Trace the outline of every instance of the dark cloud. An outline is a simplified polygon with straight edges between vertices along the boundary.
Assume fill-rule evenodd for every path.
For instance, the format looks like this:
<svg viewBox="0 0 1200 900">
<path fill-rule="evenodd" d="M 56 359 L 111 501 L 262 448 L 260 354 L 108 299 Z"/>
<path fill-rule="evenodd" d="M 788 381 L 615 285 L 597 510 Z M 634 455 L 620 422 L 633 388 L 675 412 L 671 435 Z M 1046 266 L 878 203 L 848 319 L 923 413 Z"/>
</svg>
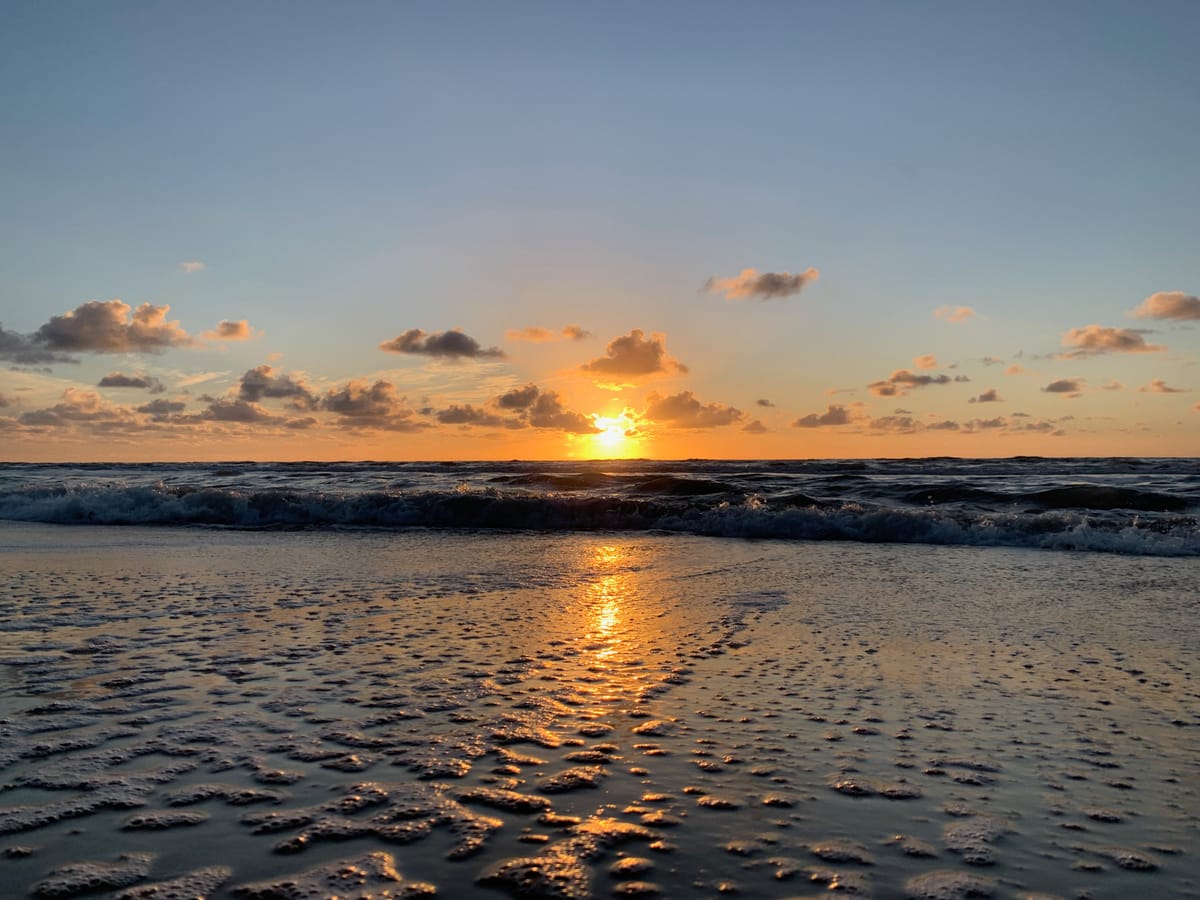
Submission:
<svg viewBox="0 0 1200 900">
<path fill-rule="evenodd" d="M 162 399 L 156 399 L 144 405 L 137 407 L 135 411 L 157 418 L 162 418 L 182 413 L 186 406 L 185 402 Z"/>
<path fill-rule="evenodd" d="M 1177 320 L 1200 320 L 1200 298 L 1178 291 L 1156 292 L 1149 296 L 1137 307 L 1128 314 L 1134 317 Z"/>
<path fill-rule="evenodd" d="M 493 427 L 499 426 L 520 427 L 521 422 L 499 416 L 484 409 L 475 407 L 470 404 L 461 405 L 453 404 L 447 408 L 436 412 L 435 417 L 441 424 L 456 424 Z"/>
<path fill-rule="evenodd" d="M 478 342 L 460 330 L 456 329 L 444 332 L 430 333 L 414 328 L 406 331 L 392 340 L 381 343 L 379 347 L 385 351 L 406 354 L 422 355 L 450 359 L 475 358 L 502 358 L 506 355 L 498 348 L 482 348 Z"/>
<path fill-rule="evenodd" d="M 236 423 L 256 423 L 276 421 L 278 417 L 274 416 L 256 403 L 238 399 L 220 398 L 211 401 L 207 409 L 200 414 L 200 418 L 213 421 Z"/>
<path fill-rule="evenodd" d="M 1084 380 L 1075 378 L 1065 378 L 1053 381 L 1041 389 L 1043 392 L 1067 395 L 1074 397 L 1079 395 L 1084 390 Z"/>
<path fill-rule="evenodd" d="M 102 387 L 143 389 L 153 393 L 161 393 L 165 391 L 165 386 L 156 378 L 145 375 L 128 375 L 118 372 L 112 372 L 102 377 L 97 386 Z"/>
<path fill-rule="evenodd" d="M 867 385 L 868 389 L 877 396 L 885 397 L 906 396 L 910 390 L 935 385 L 942 385 L 954 382 L 970 381 L 966 376 L 957 376 L 953 378 L 943 373 L 938 375 L 924 374 L 917 374 L 907 369 L 894 370 L 888 379 L 874 382 Z"/>
<path fill-rule="evenodd" d="M 633 377 L 664 373 L 687 373 L 687 367 L 668 356 L 665 347 L 665 335 L 656 332 L 648 340 L 641 329 L 634 329 L 627 335 L 615 338 L 606 346 L 606 356 L 595 358 L 581 367 L 585 371 L 608 375 Z"/>
<path fill-rule="evenodd" d="M 342 387 L 330 390 L 320 399 L 320 407 L 341 417 L 346 426 L 401 431 L 414 430 L 428 426 L 415 420 L 413 410 L 408 408 L 392 383 L 382 380 L 378 380 L 370 384 L 364 380 L 352 380 Z"/>
<path fill-rule="evenodd" d="M 820 414 L 812 413 L 797 419 L 792 423 L 793 427 L 806 428 L 812 428 L 824 426 L 838 426 L 848 424 L 852 421 L 851 415 L 843 405 L 829 404 L 825 412 Z"/>
<path fill-rule="evenodd" d="M 993 388 L 984 391 L 976 397 L 970 398 L 969 403 L 1003 402 L 999 395 L 997 390 Z"/>
<path fill-rule="evenodd" d="M 755 419 L 747 424 L 741 429 L 743 432 L 755 434 L 765 433 L 770 430 L 759 420 Z"/>
<path fill-rule="evenodd" d="M 239 382 L 238 397 L 243 400 L 256 403 L 265 398 L 289 398 L 297 409 L 314 408 L 318 402 L 317 395 L 300 380 L 292 376 L 277 372 L 272 366 L 265 364 L 245 372 Z"/>
<path fill-rule="evenodd" d="M 0 359 L 8 360 L 22 366 L 40 366 L 57 363 L 77 363 L 78 360 L 70 356 L 49 350 L 39 345 L 29 336 L 7 331 L 0 324 Z"/>
<path fill-rule="evenodd" d="M 177 322 L 165 319 L 171 307 L 144 303 L 135 310 L 119 299 L 104 301 L 90 301 L 60 316 L 54 316 L 34 334 L 33 341 L 49 350 L 56 351 L 109 353 L 141 352 L 159 352 L 170 347 L 189 346 L 194 342 Z"/>
<path fill-rule="evenodd" d="M 539 390 L 537 386 L 531 383 L 523 387 L 511 390 L 499 396 L 495 401 L 497 406 L 503 409 L 516 410 L 525 410 L 538 398 Z"/>
<path fill-rule="evenodd" d="M 741 421 L 744 417 L 743 412 L 731 406 L 715 402 L 703 404 L 695 398 L 692 391 L 685 391 L 669 396 L 662 396 L 652 392 L 647 398 L 647 408 L 643 414 L 645 418 L 657 422 L 668 422 L 675 426 L 683 428 L 709 428 L 725 426 Z"/>
<path fill-rule="evenodd" d="M 756 405 L 763 407 L 771 408 L 775 406 L 775 405 L 772 401 L 768 399 L 763 398 L 756 400 Z"/>
<path fill-rule="evenodd" d="M 601 431 L 590 417 L 564 408 L 558 393 L 554 391 L 543 391 L 527 410 L 529 424 L 534 427 L 552 429 L 573 433 L 586 434 Z"/>
<path fill-rule="evenodd" d="M 1080 328 L 1074 328 L 1065 333 L 1062 339 L 1062 346 L 1073 349 L 1060 355 L 1064 358 L 1078 358 L 1100 354 L 1115 353 L 1159 352 L 1166 350 L 1165 346 L 1147 344 L 1141 332 L 1132 329 L 1105 327 L 1093 324 Z"/>
<path fill-rule="evenodd" d="M 727 300 L 758 298 L 762 299 L 783 298 L 797 294 L 809 283 L 819 279 L 819 271 L 812 267 L 800 273 L 778 272 L 759 272 L 753 268 L 746 268 L 739 275 L 729 278 L 711 277 L 705 283 L 703 290 L 712 293 L 723 293 Z"/>
</svg>

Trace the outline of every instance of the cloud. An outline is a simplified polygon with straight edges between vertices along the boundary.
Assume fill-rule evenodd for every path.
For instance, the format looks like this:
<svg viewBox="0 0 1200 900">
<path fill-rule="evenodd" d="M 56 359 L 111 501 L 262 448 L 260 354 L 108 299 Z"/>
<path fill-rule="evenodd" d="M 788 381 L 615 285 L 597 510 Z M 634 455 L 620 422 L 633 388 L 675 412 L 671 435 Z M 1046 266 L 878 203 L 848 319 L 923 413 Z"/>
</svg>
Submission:
<svg viewBox="0 0 1200 900">
<path fill-rule="evenodd" d="M 958 324 L 963 323 L 978 315 L 976 311 L 970 306 L 956 306 L 944 305 L 933 311 L 933 315 L 937 318 L 941 319 L 949 323 Z"/>
<path fill-rule="evenodd" d="M 760 398 L 755 401 L 758 406 L 769 408 L 773 408 L 775 405 L 770 399 Z"/>
<path fill-rule="evenodd" d="M 665 335 L 656 332 L 647 340 L 642 329 L 634 329 L 627 335 L 615 338 L 607 345 L 605 356 L 595 358 L 582 366 L 582 370 L 607 375 L 632 376 L 642 376 L 663 373 L 687 373 L 687 367 L 668 356 L 665 347 Z"/>
<path fill-rule="evenodd" d="M 121 388 L 133 388 L 147 390 L 152 393 L 161 393 L 165 391 L 165 386 L 155 377 L 144 375 L 128 375 L 118 372 L 111 372 L 100 379 L 98 387 Z"/>
<path fill-rule="evenodd" d="M 851 415 L 843 405 L 829 404 L 825 412 L 820 414 L 812 413 L 797 419 L 792 423 L 792 427 L 805 428 L 813 428 L 825 426 L 838 426 L 848 424 L 852 421 Z"/>
<path fill-rule="evenodd" d="M 213 329 L 202 333 L 201 337 L 208 340 L 227 342 L 243 341 L 263 336 L 263 332 L 251 328 L 247 320 L 239 320 L 235 321 L 223 320 Z"/>
<path fill-rule="evenodd" d="M 922 355 L 914 358 L 913 362 L 915 368 L 925 370 L 937 368 L 938 363 L 933 353 Z"/>
<path fill-rule="evenodd" d="M 1065 378 L 1053 381 L 1041 389 L 1043 392 L 1061 394 L 1065 395 L 1071 398 L 1077 397 L 1083 392 L 1085 384 L 1084 379 L 1072 378 Z"/>
<path fill-rule="evenodd" d="M 182 413 L 186 406 L 185 402 L 162 399 L 157 399 L 136 408 L 137 412 L 149 415 L 157 419 L 161 419 Z"/>
<path fill-rule="evenodd" d="M 993 388 L 986 390 L 976 397 L 969 398 L 969 403 L 1002 402 L 1003 398 L 1000 397 L 996 389 Z"/>
<path fill-rule="evenodd" d="M 744 426 L 741 430 L 746 433 L 759 434 L 768 432 L 770 430 L 759 420 L 755 419 Z"/>
<path fill-rule="evenodd" d="M 511 390 L 499 396 L 495 402 L 500 408 L 514 410 L 524 410 L 533 404 L 539 394 L 539 390 L 537 386 L 531 383 L 521 388 Z"/>
<path fill-rule="evenodd" d="M 206 410 L 200 414 L 200 418 L 214 421 L 234 423 L 257 423 L 277 421 L 278 417 L 271 414 L 256 403 L 238 399 L 222 398 L 212 400 Z"/>
<path fill-rule="evenodd" d="M 1139 388 L 1138 391 L 1145 393 L 1179 393 L 1188 392 L 1188 389 L 1169 387 L 1163 379 L 1152 379 L 1150 383 Z"/>
<path fill-rule="evenodd" d="M 600 432 L 592 418 L 564 408 L 559 395 L 554 391 L 543 391 L 527 409 L 528 423 L 535 428 L 555 429 L 566 432 L 583 434 Z"/>
<path fill-rule="evenodd" d="M 1001 365 L 1005 362 L 1003 359 L 991 356 L 986 356 L 979 359 L 979 361 L 986 366 Z"/>
<path fill-rule="evenodd" d="M 556 341 L 562 339 L 573 341 L 580 341 L 592 336 L 590 332 L 586 331 L 580 326 L 574 324 L 565 326 L 558 332 L 541 327 L 533 326 L 518 330 L 512 329 L 506 331 L 506 338 L 513 341 L 523 341 L 537 343 Z"/>
<path fill-rule="evenodd" d="M 1200 320 L 1200 298 L 1177 291 L 1152 293 L 1138 306 L 1127 314 L 1133 317 L 1138 318 L 1170 319 L 1175 320 Z"/>
<path fill-rule="evenodd" d="M 497 426 L 506 425 L 513 428 L 514 420 L 502 418 L 484 409 L 475 407 L 470 404 L 461 405 L 453 404 L 449 408 L 435 412 L 435 417 L 441 424 L 454 424 L 488 426 Z"/>
<path fill-rule="evenodd" d="M 482 348 L 478 342 L 458 329 L 443 332 L 427 333 L 420 329 L 413 328 L 406 331 L 392 340 L 379 344 L 380 349 L 390 352 L 420 355 L 451 359 L 474 358 L 502 358 L 506 355 L 498 347 Z"/>
<path fill-rule="evenodd" d="M 1100 390 L 1111 391 L 1115 391 L 1124 389 L 1124 385 L 1115 379 L 1111 379 L 1110 381 L 1100 386 Z"/>
<path fill-rule="evenodd" d="M 184 261 L 179 264 L 180 269 L 186 274 L 192 274 L 200 272 L 206 269 L 205 263 L 198 261 Z"/>
<path fill-rule="evenodd" d="M 970 380 L 965 376 L 957 376 L 953 378 L 945 374 L 933 375 L 926 375 L 918 374 L 906 369 L 900 369 L 892 372 L 888 379 L 874 382 L 867 385 L 868 389 L 877 396 L 885 397 L 906 396 L 910 390 L 935 385 L 942 385 L 954 382 L 964 382 Z"/>
<path fill-rule="evenodd" d="M 778 272 L 759 272 L 753 268 L 743 269 L 739 275 L 729 278 L 710 277 L 705 283 L 703 290 L 712 293 L 723 293 L 728 301 L 754 298 L 767 299 L 788 297 L 799 293 L 805 285 L 820 278 L 818 270 L 810 267 L 803 272 L 798 273 Z"/>
<path fill-rule="evenodd" d="M 1014 364 L 1007 367 L 1003 373 L 1007 376 L 1012 376 L 1026 374 L 1033 374 L 1019 365 Z"/>
<path fill-rule="evenodd" d="M 256 403 L 265 398 L 288 398 L 292 400 L 292 405 L 301 409 L 314 408 L 318 402 L 316 394 L 300 380 L 289 375 L 277 372 L 272 366 L 264 364 L 245 372 L 239 381 L 238 392 L 239 398 L 246 401 Z"/>
<path fill-rule="evenodd" d="M 685 391 L 669 396 L 663 396 L 652 392 L 647 398 L 647 408 L 643 414 L 645 418 L 658 422 L 668 422 L 680 428 L 708 428 L 725 426 L 742 420 L 745 414 L 734 407 L 719 403 L 703 404 L 695 398 L 691 391 Z"/>
<path fill-rule="evenodd" d="M 75 358 L 49 350 L 35 343 L 31 337 L 6 330 L 0 324 L 0 359 L 8 360 L 19 365 L 34 366 L 58 363 L 78 363 Z"/>
<path fill-rule="evenodd" d="M 344 424 L 354 427 L 359 427 L 401 431 L 415 430 L 426 426 L 414 419 L 414 411 L 408 408 L 392 383 L 380 379 L 372 383 L 362 380 L 352 380 L 340 388 L 331 389 L 321 398 L 320 407 L 342 417 Z"/>
<path fill-rule="evenodd" d="M 1158 352 L 1165 350 L 1165 346 L 1147 344 L 1141 332 L 1131 329 L 1104 327 L 1093 324 L 1080 328 L 1074 328 L 1065 333 L 1062 339 L 1062 346 L 1074 349 L 1059 356 L 1070 359 L 1110 353 Z"/>
<path fill-rule="evenodd" d="M 64 426 L 80 423 L 96 425 L 129 427 L 135 424 L 135 416 L 126 408 L 118 407 L 108 403 L 96 392 L 73 387 L 63 390 L 60 402 L 53 407 L 24 413 L 18 418 L 22 424 L 36 426 Z"/>
<path fill-rule="evenodd" d="M 60 316 L 54 316 L 34 334 L 32 341 L 53 351 L 112 353 L 139 352 L 160 352 L 166 348 L 193 345 L 193 339 L 174 321 L 166 320 L 170 305 L 156 306 L 146 302 L 135 310 L 118 298 L 106 301 L 89 301 Z"/>
</svg>

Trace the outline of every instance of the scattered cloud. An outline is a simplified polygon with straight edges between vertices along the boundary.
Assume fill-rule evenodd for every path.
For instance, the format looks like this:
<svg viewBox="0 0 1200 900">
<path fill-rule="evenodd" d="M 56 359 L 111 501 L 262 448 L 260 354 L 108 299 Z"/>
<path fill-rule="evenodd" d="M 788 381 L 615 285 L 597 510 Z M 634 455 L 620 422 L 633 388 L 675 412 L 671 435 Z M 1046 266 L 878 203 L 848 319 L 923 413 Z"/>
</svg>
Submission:
<svg viewBox="0 0 1200 900">
<path fill-rule="evenodd" d="M 493 427 L 511 424 L 513 420 L 501 417 L 484 409 L 476 407 L 468 403 L 463 405 L 453 404 L 447 408 L 436 412 L 435 417 L 442 424 L 489 426 Z"/>
<path fill-rule="evenodd" d="M 942 385 L 954 382 L 966 382 L 970 380 L 967 376 L 956 376 L 952 378 L 944 373 L 937 375 L 918 374 L 906 369 L 900 369 L 892 372 L 888 379 L 874 382 L 867 385 L 868 389 L 877 396 L 885 397 L 906 396 L 910 390 L 935 385 Z"/>
<path fill-rule="evenodd" d="M 1026 374 L 1033 374 L 1019 365 L 1014 364 L 1007 367 L 1003 373 L 1007 376 L 1012 376 Z"/>
<path fill-rule="evenodd" d="M 74 363 L 79 362 L 75 358 L 49 350 L 35 343 L 31 337 L 6 330 L 0 324 L 0 358 L 24 366 L 38 366 L 59 363 Z"/>
<path fill-rule="evenodd" d="M 835 404 L 829 404 L 825 412 L 820 414 L 812 413 L 797 419 L 792 423 L 793 427 L 804 428 L 813 428 L 825 426 L 837 426 L 849 424 L 852 420 L 852 416 L 844 406 Z"/>
<path fill-rule="evenodd" d="M 1124 385 L 1115 379 L 1111 379 L 1110 381 L 1100 386 L 1100 389 L 1106 391 L 1116 391 L 1124 389 Z"/>
<path fill-rule="evenodd" d="M 279 399 L 287 397 L 297 409 L 308 409 L 316 407 L 318 403 L 317 395 L 300 379 L 278 372 L 272 366 L 264 364 L 245 372 L 239 381 L 238 395 L 241 400 L 256 403 L 265 398 Z"/>
<path fill-rule="evenodd" d="M 1110 353 L 1158 352 L 1165 350 L 1165 346 L 1147 344 L 1141 332 L 1132 329 L 1105 327 L 1093 324 L 1080 328 L 1074 328 L 1065 333 L 1062 339 L 1062 345 L 1071 351 L 1064 353 L 1060 357 L 1071 359 Z"/>
<path fill-rule="evenodd" d="M 1179 320 L 1200 320 L 1200 298 L 1177 291 L 1151 293 L 1139 306 L 1128 313 L 1131 317 Z"/>
<path fill-rule="evenodd" d="M 179 268 L 186 274 L 193 274 L 201 272 L 207 268 L 204 262 L 192 260 L 194 261 L 184 261 L 179 264 Z"/>
<path fill-rule="evenodd" d="M 938 364 L 935 354 L 930 353 L 915 357 L 913 361 L 915 368 L 925 370 L 937 368 Z"/>
<path fill-rule="evenodd" d="M 601 430 L 596 425 L 593 418 L 565 408 L 558 393 L 554 391 L 542 391 L 527 409 L 527 419 L 530 425 L 536 428 L 551 429 L 572 433 L 582 434 L 595 433 Z"/>
<path fill-rule="evenodd" d="M 556 341 L 562 339 L 573 341 L 581 341 L 593 335 L 578 325 L 571 324 L 564 327 L 557 332 L 550 329 L 534 326 L 521 329 L 511 329 L 506 332 L 506 339 L 513 341 L 523 341 L 537 343 Z"/>
<path fill-rule="evenodd" d="M 770 408 L 774 407 L 775 405 L 770 399 L 761 398 L 756 401 L 756 405 L 763 407 Z"/>
<path fill-rule="evenodd" d="M 667 354 L 665 346 L 665 335 L 658 333 L 653 334 L 647 339 L 641 329 L 634 329 L 627 335 L 615 338 L 607 345 L 605 356 L 595 358 L 581 367 L 584 371 L 607 375 L 627 376 L 631 377 L 671 373 L 686 373 L 688 368 Z"/>
<path fill-rule="evenodd" d="M 379 348 L 386 351 L 405 354 L 424 355 L 455 360 L 466 358 L 502 358 L 506 355 L 498 347 L 482 348 L 478 342 L 458 329 L 443 332 L 427 333 L 420 329 L 413 328 L 406 331 L 392 340 L 381 343 Z"/>
<path fill-rule="evenodd" d="M 725 426 L 742 420 L 745 416 L 742 411 L 726 404 L 714 403 L 703 404 L 695 398 L 692 391 L 685 391 L 669 396 L 663 396 L 652 392 L 647 398 L 647 407 L 644 413 L 644 417 L 656 422 L 668 422 L 680 428 L 709 428 Z"/>
<path fill-rule="evenodd" d="M 1139 388 L 1138 391 L 1144 393 L 1181 393 L 1188 392 L 1188 389 L 1171 387 L 1167 385 L 1163 379 L 1152 379 L 1150 383 Z"/>
<path fill-rule="evenodd" d="M 499 396 L 495 401 L 497 406 L 503 409 L 516 410 L 524 410 L 531 406 L 540 394 L 537 385 L 530 383 L 523 387 L 513 389 Z"/>
<path fill-rule="evenodd" d="M 743 269 L 739 275 L 727 278 L 711 277 L 706 281 L 703 290 L 712 293 L 723 293 L 727 300 L 784 298 L 797 294 L 809 283 L 819 279 L 819 271 L 811 267 L 800 273 L 778 272 L 760 272 L 753 268 Z"/>
<path fill-rule="evenodd" d="M 160 420 L 182 413 L 186 407 L 186 403 L 182 401 L 175 401 L 159 398 L 136 408 L 137 412 L 149 415 L 154 418 Z"/>
<path fill-rule="evenodd" d="M 144 375 L 128 375 L 118 372 L 111 372 L 101 378 L 97 386 L 112 388 L 130 388 L 147 390 L 151 393 L 161 393 L 165 391 L 165 386 L 155 377 Z"/>
<path fill-rule="evenodd" d="M 200 418 L 213 421 L 245 424 L 252 423 L 273 422 L 278 418 L 256 403 L 244 400 L 232 398 L 217 398 L 210 401 L 208 408 L 200 414 Z"/>
<path fill-rule="evenodd" d="M 934 310 L 933 315 L 937 318 L 941 319 L 949 323 L 956 324 L 964 323 L 979 314 L 972 307 L 960 305 L 958 306 L 944 305 Z"/>
<path fill-rule="evenodd" d="M 223 320 L 213 329 L 202 333 L 201 337 L 211 341 L 230 342 L 243 341 L 261 337 L 264 333 L 259 330 L 252 329 L 247 320 L 239 320 L 235 321 Z"/>
<path fill-rule="evenodd" d="M 980 359 L 979 362 L 986 366 L 1001 365 L 1005 362 L 1003 359 L 991 356 L 985 356 Z"/>
<path fill-rule="evenodd" d="M 992 388 L 983 392 L 976 397 L 970 398 L 969 402 L 971 403 L 1002 402 L 1003 398 L 1000 397 L 996 389 Z"/>
<path fill-rule="evenodd" d="M 746 433 L 759 434 L 768 432 L 770 430 L 759 420 L 755 419 L 744 426 L 741 430 Z"/>
<path fill-rule="evenodd" d="M 341 417 L 347 426 L 399 431 L 410 431 L 427 426 L 415 420 L 415 412 L 409 409 L 393 383 L 380 379 L 372 383 L 365 380 L 352 380 L 340 387 L 327 391 L 320 401 L 320 407 Z"/>
<path fill-rule="evenodd" d="M 111 353 L 144 352 L 158 352 L 171 347 L 191 346 L 194 340 L 174 321 L 168 321 L 166 317 L 170 309 L 169 305 L 157 306 L 146 303 L 134 309 L 119 299 L 105 301 L 89 301 L 62 315 L 53 317 L 33 335 L 33 342 L 53 351 Z"/>
<path fill-rule="evenodd" d="M 1041 389 L 1044 392 L 1064 395 L 1070 398 L 1078 397 L 1084 390 L 1085 383 L 1083 379 L 1075 378 L 1066 378 L 1053 381 Z"/>
<path fill-rule="evenodd" d="M 83 423 L 108 427 L 130 427 L 136 423 L 136 418 L 128 409 L 109 404 L 96 392 L 69 386 L 62 393 L 60 402 L 53 407 L 30 411 L 22 414 L 18 420 L 23 424 L 33 426 L 62 426 Z"/>
</svg>

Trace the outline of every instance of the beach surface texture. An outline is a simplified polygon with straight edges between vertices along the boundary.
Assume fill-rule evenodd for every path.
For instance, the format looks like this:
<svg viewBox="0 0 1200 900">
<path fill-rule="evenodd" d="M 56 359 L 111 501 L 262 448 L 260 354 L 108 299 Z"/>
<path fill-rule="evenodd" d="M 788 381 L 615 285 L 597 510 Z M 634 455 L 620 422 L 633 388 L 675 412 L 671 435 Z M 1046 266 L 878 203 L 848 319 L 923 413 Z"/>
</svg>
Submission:
<svg viewBox="0 0 1200 900">
<path fill-rule="evenodd" d="M 415 465 L 0 466 L 0 894 L 16 897 L 686 897 L 1069 898 L 1200 897 L 1199 464 L 1185 460 L 906 461 L 851 463 L 590 463 Z"/>
</svg>

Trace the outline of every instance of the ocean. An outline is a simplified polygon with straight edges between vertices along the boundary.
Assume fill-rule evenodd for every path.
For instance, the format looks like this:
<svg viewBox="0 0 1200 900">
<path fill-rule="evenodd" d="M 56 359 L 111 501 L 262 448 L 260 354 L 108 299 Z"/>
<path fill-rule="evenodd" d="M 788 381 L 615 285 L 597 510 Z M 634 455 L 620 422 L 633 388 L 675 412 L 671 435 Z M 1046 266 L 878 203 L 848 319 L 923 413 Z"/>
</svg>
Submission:
<svg viewBox="0 0 1200 900">
<path fill-rule="evenodd" d="M 7 464 L 0 467 L 0 889 L 4 896 L 157 898 L 444 897 L 1200 897 L 1200 637 L 1200 462 L 1191 459 L 939 460 L 394 463 Z"/>
</svg>

